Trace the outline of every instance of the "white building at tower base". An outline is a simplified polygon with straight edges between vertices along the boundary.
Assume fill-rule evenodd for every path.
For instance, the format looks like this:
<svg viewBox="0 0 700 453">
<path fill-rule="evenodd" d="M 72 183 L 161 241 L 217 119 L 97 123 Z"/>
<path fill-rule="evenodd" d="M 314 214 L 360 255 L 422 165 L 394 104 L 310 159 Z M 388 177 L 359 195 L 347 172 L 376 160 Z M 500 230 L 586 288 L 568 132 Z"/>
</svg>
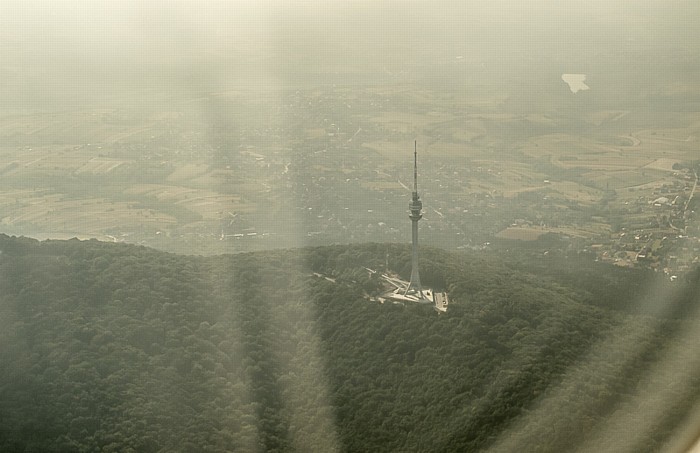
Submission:
<svg viewBox="0 0 700 453">
<path fill-rule="evenodd" d="M 384 292 L 376 298 L 380 303 L 389 300 L 395 303 L 413 303 L 429 305 L 434 305 L 435 310 L 439 312 L 446 312 L 449 303 L 449 299 L 446 292 L 436 292 L 431 289 L 414 290 L 410 288 L 410 282 L 402 280 L 397 277 L 393 277 L 386 274 L 381 274 L 382 281 L 383 280 L 395 288 Z M 377 272 L 370 269 L 366 269 L 373 274 Z"/>
</svg>

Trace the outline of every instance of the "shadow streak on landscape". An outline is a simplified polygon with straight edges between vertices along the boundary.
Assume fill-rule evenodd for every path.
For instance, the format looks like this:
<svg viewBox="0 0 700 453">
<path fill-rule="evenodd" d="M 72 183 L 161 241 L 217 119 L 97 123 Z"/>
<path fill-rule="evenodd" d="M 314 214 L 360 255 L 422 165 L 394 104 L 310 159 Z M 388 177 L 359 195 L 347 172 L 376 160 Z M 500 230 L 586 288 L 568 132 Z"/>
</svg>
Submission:
<svg viewBox="0 0 700 453">
<path fill-rule="evenodd" d="M 246 256 L 245 287 L 247 291 L 240 293 L 240 302 L 234 307 L 233 320 L 240 327 L 242 334 L 241 343 L 245 356 L 251 358 L 250 366 L 246 367 L 250 389 L 251 399 L 257 403 L 257 411 L 256 416 L 259 441 L 265 451 L 284 451 L 290 449 L 289 428 L 290 420 L 284 415 L 282 396 L 276 382 L 280 374 L 279 365 L 275 359 L 275 351 L 267 340 L 275 334 L 271 332 L 272 324 L 270 320 L 272 307 L 266 294 L 265 284 L 259 277 L 259 270 L 254 257 Z M 239 291 L 235 282 L 240 275 L 234 275 L 232 288 L 228 290 Z"/>
<path fill-rule="evenodd" d="M 243 253 L 229 257 L 235 270 L 222 267 L 213 271 L 222 278 L 212 282 L 222 293 L 235 292 L 238 303 L 233 305 L 229 314 L 231 322 L 240 328 L 242 355 L 251 359 L 244 364 L 250 398 L 255 404 L 258 441 L 257 449 L 261 451 L 339 451 L 335 423 L 335 416 L 330 405 L 329 391 L 319 338 L 316 334 L 314 306 L 303 281 L 289 281 L 283 276 L 260 275 L 256 254 Z M 184 91 L 198 101 L 193 104 L 209 133 L 209 145 L 214 150 L 213 159 L 233 162 L 240 158 L 236 100 L 223 94 L 232 86 L 223 73 L 192 70 L 185 79 L 173 80 L 173 92 L 180 97 Z M 277 179 L 279 186 L 272 185 L 267 194 L 260 193 L 255 208 L 265 212 L 273 202 L 266 197 L 282 198 L 281 209 L 272 216 L 273 225 L 259 225 L 266 231 L 295 239 L 287 245 L 290 249 L 306 246 L 308 240 L 296 207 L 302 202 Z M 285 88 L 279 84 L 267 85 L 270 80 L 283 80 L 285 69 L 263 61 L 257 69 L 257 86 L 242 86 L 238 88 L 256 92 L 281 109 L 284 103 L 279 92 Z M 291 171 L 294 188 L 302 187 L 305 175 L 303 162 L 294 161 L 295 156 L 285 154 L 284 159 L 293 163 Z M 258 122 L 261 130 L 288 130 L 278 117 L 262 117 L 251 119 Z M 288 151 L 291 137 L 274 136 L 266 138 L 267 146 Z M 311 275 L 302 259 L 286 263 L 290 274 Z M 197 54 L 205 53 L 207 43 L 188 35 L 187 46 Z M 278 41 L 273 20 L 256 32 L 267 35 L 268 42 Z M 284 335 L 295 330 L 299 337 L 290 339 Z M 299 322 L 311 325 L 310 329 L 298 329 Z M 294 312 L 294 320 L 286 315 Z M 210 187 L 215 192 L 221 187 Z M 226 206 L 219 209 L 225 213 Z M 219 162 L 209 162 L 213 166 Z"/>
</svg>

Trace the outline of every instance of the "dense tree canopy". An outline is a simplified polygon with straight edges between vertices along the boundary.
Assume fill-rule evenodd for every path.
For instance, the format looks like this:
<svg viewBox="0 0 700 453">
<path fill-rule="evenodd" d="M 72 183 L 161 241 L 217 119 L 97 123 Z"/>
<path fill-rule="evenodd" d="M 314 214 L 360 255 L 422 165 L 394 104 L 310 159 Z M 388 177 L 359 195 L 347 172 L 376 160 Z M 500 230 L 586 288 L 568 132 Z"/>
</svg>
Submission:
<svg viewBox="0 0 700 453">
<path fill-rule="evenodd" d="M 202 258 L 163 253 L 141 247 L 88 241 L 38 241 L 0 236 L 0 451 L 473 451 L 478 449 L 564 451 L 574 445 L 590 450 L 655 451 L 679 436 L 700 396 L 700 361 L 693 354 L 697 342 L 698 272 L 673 285 L 652 274 L 610 268 L 578 260 L 497 253 L 456 254 L 434 249 L 423 250 L 423 283 L 449 291 L 452 301 L 447 313 L 439 315 L 428 307 L 380 304 L 365 297 L 380 287 L 363 266 L 410 274 L 410 249 L 402 245 L 373 244 L 325 247 Z"/>
</svg>

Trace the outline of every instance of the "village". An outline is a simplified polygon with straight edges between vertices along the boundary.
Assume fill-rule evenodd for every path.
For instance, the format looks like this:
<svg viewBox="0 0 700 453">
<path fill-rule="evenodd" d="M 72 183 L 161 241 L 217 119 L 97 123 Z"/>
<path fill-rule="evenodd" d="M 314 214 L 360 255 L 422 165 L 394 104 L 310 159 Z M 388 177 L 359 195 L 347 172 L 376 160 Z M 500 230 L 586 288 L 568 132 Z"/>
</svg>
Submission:
<svg viewBox="0 0 700 453">
<path fill-rule="evenodd" d="M 649 196 L 640 196 L 634 204 L 633 210 L 646 217 L 646 223 L 634 222 L 622 227 L 600 241 L 590 245 L 587 249 L 595 253 L 596 259 L 619 266 L 649 268 L 662 272 L 674 281 L 700 261 L 700 230 L 695 212 L 692 208 L 696 193 L 698 180 L 697 171 L 689 168 L 680 168 L 673 173 L 675 180 L 673 184 L 666 184 L 653 191 Z"/>
</svg>

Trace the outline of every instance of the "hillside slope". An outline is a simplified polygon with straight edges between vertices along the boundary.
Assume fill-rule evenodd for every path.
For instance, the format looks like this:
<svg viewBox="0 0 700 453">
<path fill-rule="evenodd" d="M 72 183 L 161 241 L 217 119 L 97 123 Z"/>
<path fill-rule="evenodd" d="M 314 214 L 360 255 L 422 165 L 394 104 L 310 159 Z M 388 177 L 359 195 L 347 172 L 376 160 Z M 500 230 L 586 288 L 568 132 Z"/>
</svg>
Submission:
<svg viewBox="0 0 700 453">
<path fill-rule="evenodd" d="M 361 296 L 378 288 L 361 266 L 382 268 L 388 255 L 390 267 L 405 275 L 410 269 L 410 250 L 402 245 L 368 244 L 209 257 L 178 256 L 135 246 L 86 241 L 37 241 L 0 235 L 0 451 L 469 451 L 492 448 L 497 451 L 564 451 L 576 446 L 585 451 L 655 451 L 683 438 L 700 396 L 700 360 L 696 356 L 699 290 L 697 274 L 676 285 L 658 285 L 648 276 L 563 261 L 546 265 L 524 256 L 518 258 L 484 254 L 454 254 L 427 248 L 423 254 L 423 282 L 449 290 L 453 301 L 447 314 L 438 315 L 427 307 L 382 305 Z M 611 299 L 603 297 L 617 287 Z"/>
</svg>

